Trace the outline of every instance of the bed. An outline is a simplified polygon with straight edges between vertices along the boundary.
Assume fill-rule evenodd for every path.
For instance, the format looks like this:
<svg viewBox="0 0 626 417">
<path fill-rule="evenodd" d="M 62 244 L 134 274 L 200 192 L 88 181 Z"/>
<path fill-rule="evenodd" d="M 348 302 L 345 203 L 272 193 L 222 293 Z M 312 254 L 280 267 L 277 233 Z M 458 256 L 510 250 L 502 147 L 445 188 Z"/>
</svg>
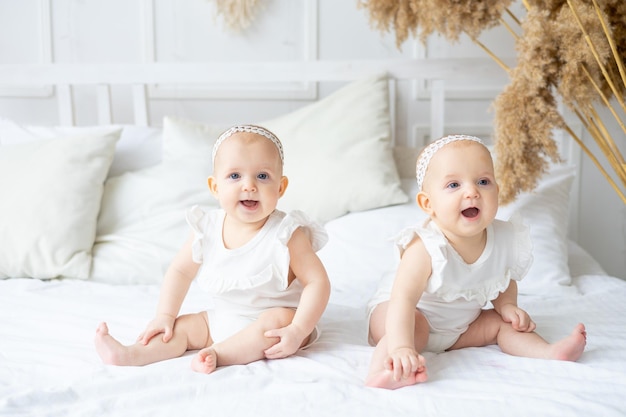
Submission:
<svg viewBox="0 0 626 417">
<path fill-rule="evenodd" d="M 626 414 L 626 282 L 610 275 L 567 234 L 569 203 L 578 168 L 568 163 L 553 166 L 534 192 L 522 194 L 516 202 L 499 210 L 500 219 L 519 211 L 532 230 L 534 265 L 520 285 L 520 303 L 537 322 L 537 331 L 548 340 L 560 339 L 580 321 L 588 327 L 587 351 L 576 364 L 505 356 L 496 346 L 425 355 L 429 368 L 429 382 L 393 391 L 367 388 L 363 385 L 373 348 L 367 344 L 365 305 L 383 276 L 393 272 L 396 260 L 389 236 L 424 217 L 413 201 L 415 187 L 411 172 L 417 150 L 393 146 L 393 89 L 395 78 L 408 77 L 407 63 L 397 63 L 382 74 L 376 66 L 332 68 L 344 84 L 329 95 L 276 118 L 247 120 L 265 125 L 283 139 L 290 187 L 278 208 L 302 208 L 325 225 L 330 241 L 319 253 L 333 285 L 330 302 L 320 323 L 320 341 L 290 358 L 222 368 L 207 376 L 190 370 L 191 352 L 180 358 L 141 367 L 116 367 L 102 364 L 92 344 L 97 324 L 106 320 L 112 333 L 124 343 L 132 343 L 154 312 L 164 269 L 187 233 L 183 212 L 190 204 L 216 205 L 203 184 L 210 170 L 210 148 L 218 133 L 227 126 L 169 115 L 150 127 L 139 104 L 136 123 L 122 124 L 101 123 L 88 126 L 70 126 L 72 106 L 64 108 L 59 126 L 35 126 L 4 119 L 0 121 L 0 233 L 2 240 L 0 279 L 0 416 L 182 416 L 391 415 L 496 416 L 509 415 L 618 416 Z M 59 105 L 67 104 L 69 83 L 120 82 L 134 84 L 141 73 L 146 83 L 162 82 L 173 73 L 166 68 L 107 71 L 61 65 L 8 75 L 6 66 L 0 69 L 0 80 L 17 84 L 36 81 L 58 86 Z M 194 284 L 180 312 L 194 312 L 211 306 L 202 293 Z M 310 72 L 288 70 L 282 75 L 326 79 L 324 68 L 315 67 Z M 145 101 L 145 88 L 132 88 L 134 98 Z M 193 70 L 178 77 L 199 82 Z M 106 111 L 109 101 L 98 99 Z"/>
</svg>

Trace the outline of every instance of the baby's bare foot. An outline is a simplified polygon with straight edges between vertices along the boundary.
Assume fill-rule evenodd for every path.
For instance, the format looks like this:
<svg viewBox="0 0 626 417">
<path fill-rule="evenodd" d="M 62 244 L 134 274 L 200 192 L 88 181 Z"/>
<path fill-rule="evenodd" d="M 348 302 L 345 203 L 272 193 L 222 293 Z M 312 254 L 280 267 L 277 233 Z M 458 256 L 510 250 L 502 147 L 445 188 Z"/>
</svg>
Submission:
<svg viewBox="0 0 626 417">
<path fill-rule="evenodd" d="M 403 378 L 396 381 L 393 375 L 393 371 L 385 369 L 380 372 L 370 375 L 366 378 L 365 385 L 369 387 L 391 389 L 395 389 L 427 381 L 427 376 L 426 367 L 422 367 L 412 374 L 410 374 L 408 378 Z"/>
<path fill-rule="evenodd" d="M 207 374 L 211 373 L 216 370 L 217 364 L 217 354 L 212 347 L 208 347 L 201 350 L 196 354 L 192 361 L 191 366 L 192 370 L 198 372 Z"/>
<path fill-rule="evenodd" d="M 577 361 L 581 356 L 586 345 L 586 331 L 585 326 L 581 323 L 579 323 L 570 334 L 570 335 L 552 345 L 551 354 L 552 359 L 571 361 Z"/>
<path fill-rule="evenodd" d="M 97 352 L 105 364 L 118 365 L 127 365 L 128 359 L 127 348 L 121 344 L 109 334 L 108 326 L 103 322 L 97 327 L 95 339 L 95 346 Z"/>
</svg>

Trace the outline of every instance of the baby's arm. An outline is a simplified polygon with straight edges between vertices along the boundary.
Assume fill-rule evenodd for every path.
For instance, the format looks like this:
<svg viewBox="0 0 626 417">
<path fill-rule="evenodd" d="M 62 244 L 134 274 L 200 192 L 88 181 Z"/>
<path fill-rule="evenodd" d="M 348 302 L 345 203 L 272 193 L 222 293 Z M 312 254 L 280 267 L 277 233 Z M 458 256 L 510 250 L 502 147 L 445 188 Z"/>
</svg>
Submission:
<svg viewBox="0 0 626 417">
<path fill-rule="evenodd" d="M 417 372 L 419 368 L 424 366 L 423 359 L 415 349 L 415 311 L 417 303 L 421 297 L 431 273 L 431 259 L 420 239 L 416 238 L 413 242 L 408 245 L 402 256 L 396 275 L 387 312 L 386 325 L 386 333 L 388 341 L 388 356 L 384 364 L 385 368 L 393 371 L 393 376 L 396 381 L 407 377 L 411 374 Z"/>
<path fill-rule="evenodd" d="M 504 321 L 510 323 L 515 330 L 522 332 L 531 332 L 535 330 L 536 325 L 527 312 L 517 306 L 517 281 L 511 280 L 508 288 L 492 301 L 494 308 L 501 316 Z"/>
<path fill-rule="evenodd" d="M 295 276 L 303 285 L 303 289 L 298 306 L 291 324 L 281 329 L 271 330 L 265 333 L 266 337 L 279 337 L 281 341 L 265 351 L 266 357 L 273 358 L 286 357 L 296 352 L 306 337 L 311 334 L 319 321 L 327 305 L 330 294 L 330 284 L 327 273 L 321 261 L 313 249 L 310 240 L 303 230 L 299 228 L 293 234 L 288 244 L 290 259 L 290 267 Z"/>
<path fill-rule="evenodd" d="M 140 335 L 138 341 L 145 345 L 156 335 L 163 333 L 163 342 L 167 342 L 171 339 L 175 320 L 178 314 L 183 301 L 194 278 L 199 268 L 199 264 L 193 262 L 191 252 L 191 245 L 193 241 L 193 235 L 191 235 L 176 255 L 170 264 L 165 274 L 161 288 L 157 311 L 155 316 Z"/>
</svg>

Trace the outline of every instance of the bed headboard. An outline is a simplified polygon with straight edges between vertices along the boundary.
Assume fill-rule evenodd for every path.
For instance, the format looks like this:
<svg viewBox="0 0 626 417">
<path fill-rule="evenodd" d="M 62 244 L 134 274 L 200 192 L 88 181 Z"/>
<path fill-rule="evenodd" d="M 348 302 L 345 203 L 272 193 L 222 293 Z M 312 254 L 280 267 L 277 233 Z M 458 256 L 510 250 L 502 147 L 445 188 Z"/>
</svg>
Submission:
<svg viewBox="0 0 626 417">
<path fill-rule="evenodd" d="M 458 111 L 489 113 L 490 99 L 481 107 L 457 97 L 449 97 L 446 82 L 481 82 L 497 80 L 503 85 L 507 82 L 505 72 L 489 58 L 429 58 L 425 59 L 330 60 L 268 62 L 164 63 L 143 63 L 69 64 L 61 63 L 0 65 L 0 102 L 15 97 L 25 100 L 37 98 L 48 102 L 48 108 L 58 116 L 47 123 L 68 126 L 87 124 L 105 125 L 114 124 L 134 124 L 142 126 L 159 126 L 166 114 L 200 118 L 189 114 L 189 103 L 205 102 L 211 104 L 211 110 L 201 114 L 210 117 L 223 117 L 221 107 L 236 106 L 245 103 L 245 109 L 254 112 L 253 108 L 266 109 L 269 101 L 280 111 L 291 110 L 322 98 L 338 86 L 377 74 L 386 73 L 389 78 L 390 106 L 396 161 L 402 178 L 411 178 L 414 174 L 414 162 L 418 149 L 434 137 L 461 132 L 491 139 L 491 123 L 450 122 L 447 112 Z M 563 158 L 577 167 L 581 152 L 557 134 L 556 138 L 560 143 Z M 570 234 L 575 239 L 578 211 L 578 184 L 575 184 L 571 206 L 572 217 Z M 276 114 L 266 113 L 256 119 L 268 118 Z M 415 122 L 418 112 L 422 122 Z"/>
<path fill-rule="evenodd" d="M 198 86 L 212 86 L 213 96 L 203 96 L 213 100 L 232 99 L 232 92 L 226 95 L 214 86 L 227 85 L 240 85 L 252 84 L 255 89 L 264 84 L 293 83 L 303 85 L 310 93 L 306 96 L 296 94 L 293 89 L 281 98 L 285 100 L 316 99 L 318 95 L 313 85 L 320 82 L 345 82 L 357 80 L 379 73 L 386 73 L 390 76 L 391 110 L 395 109 L 397 81 L 429 83 L 430 118 L 429 137 L 441 136 L 445 130 L 445 107 L 446 97 L 443 83 L 451 79 L 466 81 L 503 78 L 502 70 L 488 58 L 433 58 L 427 59 L 395 60 L 316 61 L 213 63 L 83 64 L 24 64 L 0 65 L 0 96 L 21 95 L 15 91 L 40 88 L 39 96 L 55 97 L 58 113 L 58 124 L 71 126 L 76 124 L 75 88 L 89 88 L 97 109 L 97 124 L 117 123 L 113 116 L 117 112 L 112 106 L 111 87 L 116 86 L 127 86 L 127 99 L 132 102 L 133 124 L 152 125 L 161 122 L 151 117 L 150 100 L 161 98 L 159 92 L 151 88 L 169 89 L 171 96 L 176 96 L 176 91 L 190 90 Z M 180 94 L 175 98 L 180 101 L 198 99 L 192 95 Z M 422 145 L 408 143 L 403 145 Z"/>
</svg>

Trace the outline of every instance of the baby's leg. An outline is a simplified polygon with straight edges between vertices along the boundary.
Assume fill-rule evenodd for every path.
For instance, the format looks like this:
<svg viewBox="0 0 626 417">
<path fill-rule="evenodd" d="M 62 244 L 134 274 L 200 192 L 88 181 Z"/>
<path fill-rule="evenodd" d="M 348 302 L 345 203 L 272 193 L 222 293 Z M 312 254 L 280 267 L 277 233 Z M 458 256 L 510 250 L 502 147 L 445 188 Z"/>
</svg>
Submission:
<svg viewBox="0 0 626 417">
<path fill-rule="evenodd" d="M 208 345 L 210 341 L 206 313 L 195 314 L 179 316 L 176 320 L 172 338 L 165 344 L 162 339 L 162 335 L 155 335 L 146 346 L 141 343 L 125 346 L 110 335 L 106 323 L 101 323 L 97 328 L 95 340 L 96 349 L 104 363 L 123 366 L 140 366 L 181 356 L 188 350 L 200 349 Z"/>
<path fill-rule="evenodd" d="M 514 330 L 510 323 L 504 322 L 499 314 L 494 310 L 484 310 L 480 315 L 450 349 L 450 350 L 473 346 L 483 346 L 497 343 L 503 352 L 517 356 L 536 358 L 574 361 L 578 360 L 583 353 L 586 343 L 586 331 L 583 324 L 578 324 L 568 336 L 561 340 L 554 343 L 549 343 L 535 332 L 521 332 Z"/>
<path fill-rule="evenodd" d="M 278 342 L 278 338 L 269 338 L 264 335 L 265 331 L 281 328 L 290 324 L 296 311 L 286 308 L 274 308 L 264 312 L 250 325 L 227 339 L 201 350 L 194 358 L 191 366 L 194 371 L 205 373 L 211 373 L 219 366 L 223 366 L 239 364 L 246 364 L 266 358 L 264 351 Z"/>
<path fill-rule="evenodd" d="M 372 313 L 370 320 L 370 338 L 376 345 L 370 364 L 370 369 L 365 382 L 365 386 L 390 389 L 394 389 L 426 381 L 427 375 L 425 366 L 413 373 L 407 378 L 396 381 L 393 376 L 393 370 L 385 368 L 385 362 L 388 356 L 388 350 L 387 339 L 384 335 L 384 331 L 388 301 L 377 306 Z M 421 312 L 416 309 L 415 316 L 414 342 L 416 351 L 419 352 L 426 346 L 428 340 L 429 326 L 427 321 Z"/>
</svg>

